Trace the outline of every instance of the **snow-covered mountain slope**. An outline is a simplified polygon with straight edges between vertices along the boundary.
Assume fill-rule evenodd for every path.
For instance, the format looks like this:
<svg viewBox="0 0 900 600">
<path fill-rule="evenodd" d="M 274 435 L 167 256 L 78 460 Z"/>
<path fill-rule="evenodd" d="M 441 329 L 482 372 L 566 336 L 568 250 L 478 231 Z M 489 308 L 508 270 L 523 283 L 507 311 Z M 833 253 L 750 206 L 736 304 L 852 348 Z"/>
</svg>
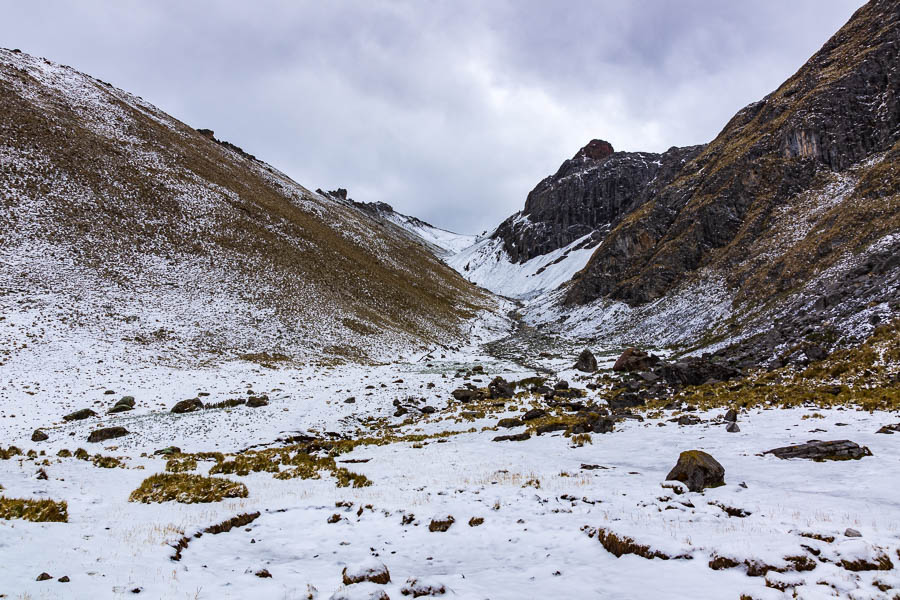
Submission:
<svg viewBox="0 0 900 600">
<path fill-rule="evenodd" d="M 212 131 L 193 129 L 138 98 L 70 68 L 19 52 L 0 49 L 0 344 L 9 356 L 33 353 L 38 361 L 41 347 L 74 345 L 72 354 L 94 347 L 124 359 L 140 355 L 200 359 L 263 353 L 299 359 L 366 360 L 435 342 L 446 343 L 464 333 L 464 321 L 493 302 L 395 227 L 385 227 L 360 208 L 310 191 L 234 145 L 216 139 Z"/>
<path fill-rule="evenodd" d="M 485 238 L 447 259 L 448 264 L 470 281 L 499 295 L 522 300 L 532 300 L 544 293 L 550 292 L 572 279 L 573 275 L 585 266 L 596 244 L 590 234 L 576 240 L 567 246 L 539 256 L 522 263 L 514 263 L 503 246 L 503 240 L 495 238 Z"/>
</svg>

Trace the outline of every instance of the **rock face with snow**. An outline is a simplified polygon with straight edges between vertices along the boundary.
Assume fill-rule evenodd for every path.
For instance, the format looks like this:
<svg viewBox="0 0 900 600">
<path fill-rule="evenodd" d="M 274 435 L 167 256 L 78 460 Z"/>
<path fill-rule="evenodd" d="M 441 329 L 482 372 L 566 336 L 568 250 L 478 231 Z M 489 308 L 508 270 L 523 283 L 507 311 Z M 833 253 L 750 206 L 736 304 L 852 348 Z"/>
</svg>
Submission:
<svg viewBox="0 0 900 600">
<path fill-rule="evenodd" d="M 45 328 L 28 345 L 34 349 L 53 340 L 118 340 L 124 358 L 126 347 L 184 357 L 210 353 L 224 357 L 267 352 L 294 358 L 327 357 L 359 360 L 461 335 L 463 321 L 490 301 L 398 227 L 388 226 L 349 202 L 311 192 L 235 145 L 219 140 L 211 130 L 195 130 L 136 97 L 73 69 L 16 51 L 0 50 L 0 265 L 0 311 L 10 325 L 0 330 L 0 346 L 12 346 L 35 319 Z"/>
<path fill-rule="evenodd" d="M 590 234 L 596 240 L 629 213 L 638 207 L 675 176 L 686 161 L 696 156 L 703 147 L 673 148 L 662 154 L 643 152 L 614 152 L 610 143 L 600 140 L 592 140 L 572 158 L 564 161 L 556 173 L 544 179 L 528 194 L 524 210 L 503 222 L 491 237 L 503 240 L 503 246 L 513 262 L 521 263 L 564 247 L 576 240 Z"/>
</svg>

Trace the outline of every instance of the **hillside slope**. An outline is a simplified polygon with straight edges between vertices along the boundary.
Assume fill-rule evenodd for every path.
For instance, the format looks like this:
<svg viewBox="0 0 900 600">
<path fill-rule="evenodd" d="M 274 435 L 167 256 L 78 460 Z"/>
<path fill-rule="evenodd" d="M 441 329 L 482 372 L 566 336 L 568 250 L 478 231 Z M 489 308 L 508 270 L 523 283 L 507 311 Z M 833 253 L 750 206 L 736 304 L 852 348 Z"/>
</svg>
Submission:
<svg viewBox="0 0 900 600">
<path fill-rule="evenodd" d="M 298 359 L 368 359 L 427 343 L 449 341 L 463 333 L 464 321 L 491 301 L 397 228 L 353 206 L 311 192 L 235 146 L 216 139 L 212 131 L 192 129 L 136 97 L 72 69 L 15 51 L 0 50 L 0 315 L 0 344 L 8 349 L 0 362 L 42 347 L 79 348 L 126 356 L 228 357 L 246 354 L 281 355 Z"/>
</svg>

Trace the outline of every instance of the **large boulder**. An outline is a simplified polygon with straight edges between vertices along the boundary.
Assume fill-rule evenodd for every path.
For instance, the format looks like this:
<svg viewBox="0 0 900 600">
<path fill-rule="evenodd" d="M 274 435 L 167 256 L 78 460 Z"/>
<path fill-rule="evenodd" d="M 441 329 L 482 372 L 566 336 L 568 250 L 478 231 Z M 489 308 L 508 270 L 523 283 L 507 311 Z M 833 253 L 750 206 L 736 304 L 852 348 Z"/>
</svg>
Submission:
<svg viewBox="0 0 900 600">
<path fill-rule="evenodd" d="M 510 384 L 504 379 L 498 376 L 493 379 L 488 386 L 489 396 L 490 399 L 502 399 L 513 398 L 515 391 L 514 386 Z"/>
<path fill-rule="evenodd" d="M 613 371 L 646 371 L 657 365 L 660 361 L 659 357 L 634 348 L 627 348 L 614 363 Z"/>
<path fill-rule="evenodd" d="M 483 393 L 476 389 L 459 388 L 452 391 L 451 394 L 455 400 L 465 403 L 482 399 L 483 397 Z"/>
<path fill-rule="evenodd" d="M 36 429 L 33 433 L 31 437 L 31 442 L 38 442 L 45 441 L 50 438 L 45 432 L 40 429 Z"/>
<path fill-rule="evenodd" d="M 579 356 L 575 366 L 576 369 L 583 372 L 591 373 L 597 370 L 597 361 L 592 352 L 588 349 L 584 349 Z"/>
<path fill-rule="evenodd" d="M 669 383 L 673 385 L 700 385 L 707 382 L 716 381 L 726 381 L 742 375 L 741 370 L 703 358 L 692 357 L 672 364 L 664 364 L 657 372 Z"/>
<path fill-rule="evenodd" d="M 781 459 L 789 459 L 793 458 L 810 459 L 815 461 L 860 459 L 865 456 L 872 456 L 871 452 L 866 446 L 861 446 L 849 440 L 825 441 L 813 440 L 804 444 L 795 445 L 777 448 L 765 452 L 762 454 L 771 454 Z"/>
<path fill-rule="evenodd" d="M 708 453 L 698 450 L 682 451 L 675 467 L 667 475 L 666 480 L 675 480 L 684 483 L 691 492 L 699 492 L 708 487 L 717 487 L 725 484 L 724 478 L 725 468 Z"/>
</svg>

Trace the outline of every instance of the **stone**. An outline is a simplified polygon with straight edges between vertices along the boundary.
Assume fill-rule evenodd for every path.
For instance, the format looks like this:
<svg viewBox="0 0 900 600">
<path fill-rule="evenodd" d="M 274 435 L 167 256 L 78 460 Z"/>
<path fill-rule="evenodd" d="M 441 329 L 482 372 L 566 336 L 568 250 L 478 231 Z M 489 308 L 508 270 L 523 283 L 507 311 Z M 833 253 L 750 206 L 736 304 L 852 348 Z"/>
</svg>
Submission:
<svg viewBox="0 0 900 600">
<path fill-rule="evenodd" d="M 247 399 L 246 406 L 253 408 L 261 407 L 269 405 L 269 401 L 267 396 L 252 396 Z"/>
<path fill-rule="evenodd" d="M 857 530 L 852 528 L 847 528 L 843 534 L 847 537 L 862 537 L 862 533 Z"/>
<path fill-rule="evenodd" d="M 446 532 L 455 522 L 455 517 L 448 515 L 447 517 L 439 519 L 436 518 L 431 520 L 429 524 L 429 531 L 434 532 Z"/>
<path fill-rule="evenodd" d="M 452 391 L 451 394 L 453 398 L 461 402 L 465 403 L 483 398 L 483 394 L 478 390 L 463 388 L 459 388 Z"/>
<path fill-rule="evenodd" d="M 591 373 L 596 371 L 598 366 L 596 358 L 589 349 L 584 349 L 579 356 L 575 365 L 575 369 L 584 372 Z"/>
<path fill-rule="evenodd" d="M 98 429 L 91 432 L 87 440 L 89 442 L 96 443 L 128 435 L 129 433 L 124 427 L 118 426 L 110 427 Z"/>
<path fill-rule="evenodd" d="M 807 443 L 777 448 L 766 451 L 764 455 L 771 454 L 780 459 L 788 459 L 797 458 L 817 461 L 834 460 L 857 460 L 863 457 L 873 455 L 867 447 L 861 446 L 849 440 L 822 441 L 812 440 Z"/>
<path fill-rule="evenodd" d="M 426 405 L 421 408 L 421 412 L 424 414 L 432 414 L 436 412 L 438 410 L 434 407 L 429 405 Z"/>
<path fill-rule="evenodd" d="M 666 480 L 680 481 L 686 485 L 691 492 L 699 492 L 706 488 L 721 486 L 725 484 L 724 478 L 725 468 L 709 454 L 699 450 L 689 450 L 681 453 L 676 465 L 667 475 Z"/>
<path fill-rule="evenodd" d="M 345 398 L 344 403 L 351 404 L 356 402 L 356 401 L 355 397 L 350 397 L 346 399 Z"/>
<path fill-rule="evenodd" d="M 175 404 L 171 410 L 172 413 L 179 414 L 188 413 L 203 409 L 204 406 L 202 401 L 197 398 L 193 398 L 180 401 Z"/>
<path fill-rule="evenodd" d="M 660 362 L 659 357 L 634 348 L 627 348 L 619 357 L 613 365 L 613 370 L 618 372 L 629 371 L 646 371 L 651 369 Z"/>
<path fill-rule="evenodd" d="M 504 428 L 509 428 L 518 427 L 524 425 L 524 423 L 522 420 L 515 418 L 503 418 L 498 421 L 497 426 Z"/>
<path fill-rule="evenodd" d="M 52 576 L 45 572 L 43 572 L 37 576 L 36 581 L 45 581 L 53 578 L 52 577 Z"/>
<path fill-rule="evenodd" d="M 256 577 L 263 578 L 272 578 L 272 576 L 270 572 L 266 569 L 260 569 L 254 573 Z"/>
<path fill-rule="evenodd" d="M 701 419 L 694 415 L 681 415 L 676 422 L 680 425 L 695 425 L 701 423 Z"/>
<path fill-rule="evenodd" d="M 72 421 L 83 420 L 97 415 L 96 412 L 88 408 L 84 408 L 71 413 L 64 416 L 63 419 L 65 421 Z"/>
<path fill-rule="evenodd" d="M 66 583 L 70 582 L 70 578 L 67 576 L 61 576 L 57 581 L 62 583 Z"/>
<path fill-rule="evenodd" d="M 493 379 L 488 386 L 489 396 L 490 399 L 499 399 L 512 398 L 515 392 L 513 386 L 509 384 L 506 380 L 498 376 Z"/>
<path fill-rule="evenodd" d="M 896 424 L 888 425 L 883 426 L 876 431 L 876 433 L 883 434 L 892 434 L 900 431 L 900 423 Z"/>
<path fill-rule="evenodd" d="M 497 436 L 492 439 L 496 442 L 503 441 L 524 441 L 530 439 L 530 435 L 527 431 L 519 434 L 503 435 Z"/>
<path fill-rule="evenodd" d="M 31 442 L 39 442 L 48 440 L 50 436 L 40 429 L 36 429 L 33 433 L 31 437 Z"/>
<path fill-rule="evenodd" d="M 535 408 L 530 410 L 525 413 L 521 417 L 523 421 L 527 421 L 532 420 L 543 417 L 547 414 L 545 410 L 539 408 Z"/>
<path fill-rule="evenodd" d="M 181 448 L 174 446 L 171 446 L 154 451 L 154 455 L 160 455 L 165 456 L 177 454 L 181 454 Z"/>
<path fill-rule="evenodd" d="M 737 412 L 732 408 L 731 408 L 725 413 L 724 418 L 724 420 L 730 422 L 736 422 L 737 420 Z"/>
<path fill-rule="evenodd" d="M 739 432 L 740 432 L 740 428 L 736 422 L 733 421 L 728 423 L 726 427 L 726 432 L 732 433 Z"/>
</svg>

